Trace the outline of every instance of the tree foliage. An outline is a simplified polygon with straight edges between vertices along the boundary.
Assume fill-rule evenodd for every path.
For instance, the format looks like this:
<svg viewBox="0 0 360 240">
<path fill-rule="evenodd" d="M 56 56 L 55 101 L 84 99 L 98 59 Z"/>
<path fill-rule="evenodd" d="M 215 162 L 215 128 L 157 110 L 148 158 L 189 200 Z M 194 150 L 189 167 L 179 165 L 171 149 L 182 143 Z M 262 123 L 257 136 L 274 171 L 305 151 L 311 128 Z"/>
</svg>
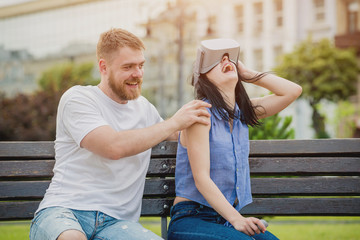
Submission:
<svg viewBox="0 0 360 240">
<path fill-rule="evenodd" d="M 31 95 L 19 94 L 12 98 L 6 98 L 4 94 L 0 94 L 0 123 L 0 140 L 39 140 L 54 140 L 56 132 L 56 113 L 59 100 L 62 94 L 70 87 L 76 85 L 95 85 L 100 81 L 92 77 L 93 65 L 88 63 L 79 65 L 70 63 L 68 64 L 59 65 L 49 69 L 42 74 L 38 81 L 40 89 Z M 294 130 L 289 128 L 292 118 L 290 117 L 281 118 L 277 115 L 262 120 L 262 126 L 255 128 L 250 128 L 250 139 L 281 139 L 294 138 Z M 151 98 L 151 92 L 145 92 L 144 94 Z"/>
<path fill-rule="evenodd" d="M 360 114 L 360 109 L 356 109 L 355 105 L 348 101 L 340 101 L 335 111 L 335 117 L 333 121 L 338 127 L 336 130 L 337 135 L 336 136 L 336 137 L 343 138 L 349 138 L 354 137 L 354 133 L 356 132 L 356 116 Z"/>
<path fill-rule="evenodd" d="M 249 138 L 252 140 L 256 140 L 277 139 L 292 139 L 295 137 L 295 133 L 294 129 L 290 127 L 290 125 L 292 121 L 292 116 L 290 116 L 280 117 L 279 114 L 276 114 L 272 116 L 261 120 L 261 125 L 257 127 L 250 127 L 249 130 Z"/>
<path fill-rule="evenodd" d="M 308 101 L 313 111 L 312 119 L 314 129 L 318 138 L 325 137 L 329 137 L 325 130 L 324 116 L 319 113 L 318 108 L 320 101 L 324 99 L 334 102 L 341 100 L 345 100 L 356 93 L 356 87 L 357 77 L 359 73 L 359 67 L 357 63 L 355 51 L 348 49 L 337 49 L 330 40 L 324 39 L 318 42 L 313 42 L 310 36 L 309 38 L 297 45 L 294 50 L 290 53 L 283 55 L 280 60 L 281 63 L 274 69 L 279 75 L 296 82 L 302 86 L 303 90 L 302 97 Z"/>
<path fill-rule="evenodd" d="M 77 65 L 71 63 L 57 66 L 56 66 L 44 72 L 39 80 L 40 89 L 32 94 L 28 95 L 23 94 L 19 94 L 12 98 L 6 98 L 4 94 L 0 95 L 0 127 L 0 140 L 54 140 L 56 128 L 56 116 L 57 106 L 61 96 L 68 88 L 74 85 L 81 85 L 96 84 L 98 81 L 92 77 L 93 65 L 88 63 Z"/>
<path fill-rule="evenodd" d="M 38 82 L 40 90 L 55 93 L 62 93 L 71 87 L 75 85 L 96 85 L 99 81 L 93 78 L 92 75 L 93 67 L 94 69 L 93 63 L 85 63 L 77 65 L 73 63 L 66 63 L 64 64 L 58 65 L 51 68 L 44 72 L 39 79 Z"/>
</svg>

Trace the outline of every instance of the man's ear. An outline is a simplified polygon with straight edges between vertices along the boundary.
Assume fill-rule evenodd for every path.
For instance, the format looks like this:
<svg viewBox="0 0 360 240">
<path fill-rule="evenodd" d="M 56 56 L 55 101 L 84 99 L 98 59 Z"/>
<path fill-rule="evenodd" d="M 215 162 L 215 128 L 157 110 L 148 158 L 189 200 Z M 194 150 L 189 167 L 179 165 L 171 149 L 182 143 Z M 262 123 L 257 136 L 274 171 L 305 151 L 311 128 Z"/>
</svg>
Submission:
<svg viewBox="0 0 360 240">
<path fill-rule="evenodd" d="M 99 69 L 100 73 L 105 74 L 107 73 L 107 68 L 106 61 L 104 59 L 100 59 L 98 63 L 99 67 Z"/>
</svg>

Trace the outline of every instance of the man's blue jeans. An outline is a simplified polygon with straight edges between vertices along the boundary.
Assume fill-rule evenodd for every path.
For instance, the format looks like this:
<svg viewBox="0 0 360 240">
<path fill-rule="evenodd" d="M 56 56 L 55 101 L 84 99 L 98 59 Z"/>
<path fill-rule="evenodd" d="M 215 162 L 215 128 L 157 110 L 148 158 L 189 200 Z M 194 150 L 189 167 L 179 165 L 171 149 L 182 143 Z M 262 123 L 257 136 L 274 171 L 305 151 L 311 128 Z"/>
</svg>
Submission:
<svg viewBox="0 0 360 240">
<path fill-rule="evenodd" d="M 87 239 L 96 240 L 158 240 L 163 239 L 150 231 L 142 227 L 141 223 L 117 219 L 98 211 L 84 211 L 71 209 L 60 207 L 49 207 L 38 212 L 32 222 L 30 230 L 30 240 L 55 240 L 63 232 L 67 230 L 77 230 L 85 235 Z"/>
<path fill-rule="evenodd" d="M 213 209 L 191 201 L 187 201 L 185 202 L 181 202 L 172 207 L 170 213 L 171 219 L 168 231 L 168 240 L 236 240 L 277 240 L 279 239 L 268 231 L 263 234 L 256 234 L 252 236 L 249 236 L 235 229 L 232 226 L 228 227 L 223 224 L 227 221 L 222 217 Z"/>
</svg>

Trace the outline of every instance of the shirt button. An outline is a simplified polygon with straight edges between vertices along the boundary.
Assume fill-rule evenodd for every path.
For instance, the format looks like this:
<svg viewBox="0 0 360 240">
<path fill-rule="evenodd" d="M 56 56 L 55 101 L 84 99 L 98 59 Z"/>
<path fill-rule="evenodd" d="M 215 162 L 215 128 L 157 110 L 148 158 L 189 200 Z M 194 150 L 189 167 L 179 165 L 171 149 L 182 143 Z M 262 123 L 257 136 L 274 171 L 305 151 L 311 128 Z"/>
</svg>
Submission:
<svg viewBox="0 0 360 240">
<path fill-rule="evenodd" d="M 236 187 L 237 190 L 239 190 L 239 187 Z"/>
</svg>

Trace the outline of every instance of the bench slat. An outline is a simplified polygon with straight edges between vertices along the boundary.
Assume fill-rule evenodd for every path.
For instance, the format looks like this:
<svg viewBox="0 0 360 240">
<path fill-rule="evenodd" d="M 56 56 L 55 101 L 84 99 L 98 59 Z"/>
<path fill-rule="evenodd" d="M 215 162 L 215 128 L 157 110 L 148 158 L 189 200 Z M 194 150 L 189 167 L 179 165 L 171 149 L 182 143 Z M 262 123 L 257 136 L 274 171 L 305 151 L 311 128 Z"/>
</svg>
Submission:
<svg viewBox="0 0 360 240">
<path fill-rule="evenodd" d="M 41 201 L 20 201 L 18 202 L 0 202 L 0 220 L 14 220 L 14 219 L 18 220 L 23 219 L 32 219 Z M 169 213 L 169 209 L 171 204 L 173 200 L 169 199 L 163 199 L 142 199 L 142 208 L 141 212 L 142 216 L 164 216 Z"/>
<path fill-rule="evenodd" d="M 290 157 L 274 157 L 270 158 L 266 157 L 261 158 L 259 157 L 253 157 L 249 159 L 250 169 L 251 174 L 284 175 L 324 175 L 328 174 L 333 175 L 353 175 L 360 176 L 360 157 Z"/>
<path fill-rule="evenodd" d="M 293 157 L 295 158 L 286 157 L 264 158 L 256 157 L 254 158 L 250 158 L 250 168 L 251 174 L 256 175 L 327 175 L 360 176 L 360 157 L 344 157 L 340 160 L 336 157 Z M 4 178 L 9 177 L 52 177 L 52 171 L 55 161 L 53 160 L 15 160 L 8 161 L 4 160 L 0 162 L 0 177 Z M 156 158 L 151 160 L 147 174 L 150 176 L 174 176 L 176 160 L 173 158 Z"/>
<path fill-rule="evenodd" d="M 45 180 L 41 181 L 4 181 L 0 182 L 0 200 L 17 199 L 42 199 L 50 183 L 50 180 Z M 145 184 L 144 195 L 146 197 L 156 197 L 168 195 L 174 196 L 175 192 L 175 184 L 173 179 L 147 179 Z"/>
<path fill-rule="evenodd" d="M 54 141 L 31 141 L 23 142 L 19 141 L 1 142 L 0 147 L 0 159 L 9 158 L 7 157 L 16 158 L 20 158 L 25 159 L 29 158 L 36 159 L 45 159 L 54 158 L 55 153 L 54 148 Z"/>
<path fill-rule="evenodd" d="M 360 216 L 360 198 L 343 198 L 339 199 L 331 198 L 308 198 L 304 199 L 294 198 L 255 198 L 253 203 L 240 210 L 243 215 L 258 216 L 275 216 L 305 216 L 309 215 L 314 216 Z M 38 206 L 40 201 L 25 201 L 23 202 L 0 202 L 0 220 L 23 219 L 31 219 Z M 169 214 L 169 210 L 173 200 L 169 199 L 144 199 L 142 207 L 142 216 L 164 216 Z"/>
<path fill-rule="evenodd" d="M 177 149 L 177 141 L 166 141 L 162 142 L 152 148 L 152 157 L 173 157 L 176 155 Z"/>
<path fill-rule="evenodd" d="M 324 155 L 334 156 L 336 155 L 340 156 L 355 155 L 359 156 L 360 152 L 360 143 L 359 139 L 354 138 L 348 139 L 317 139 L 295 140 L 254 140 L 250 141 L 250 156 L 267 156 L 276 155 L 295 156 L 299 156 Z"/>
<path fill-rule="evenodd" d="M 159 196 L 175 196 L 175 183 L 174 179 L 147 179 L 145 183 L 144 193 L 144 197 Z"/>
<path fill-rule="evenodd" d="M 280 196 L 284 195 L 289 196 L 339 196 L 360 195 L 360 178 L 342 177 L 343 178 L 333 177 L 313 177 L 309 178 L 251 178 L 253 196 L 260 195 L 269 195 Z M 31 198 L 41 199 L 51 181 L 47 180 L 48 181 L 8 181 L 0 182 L 0 199 L 4 200 L 11 199 L 33 199 Z M 147 179 L 145 185 L 144 194 L 144 198 L 164 196 L 175 196 L 175 184 L 174 179 Z"/>
<path fill-rule="evenodd" d="M 0 199 L 6 200 L 9 199 L 26 199 L 28 200 L 32 198 L 36 199 L 42 199 L 50 183 L 50 179 L 46 181 L 6 181 L 0 182 Z"/>
<path fill-rule="evenodd" d="M 0 161 L 0 178 L 23 177 L 41 177 L 50 178 L 54 175 L 52 171 L 56 160 L 31 160 L 4 160 Z M 151 160 L 147 174 L 149 176 L 173 176 L 175 172 L 175 158 L 165 158 L 163 159 L 153 159 Z"/>
<path fill-rule="evenodd" d="M 175 158 L 152 158 L 150 162 L 148 170 L 147 175 L 152 176 L 173 176 L 175 172 L 176 160 Z"/>
<path fill-rule="evenodd" d="M 360 178 L 346 177 L 308 177 L 304 178 L 251 178 L 251 187 L 254 197 L 257 195 L 267 195 L 282 196 L 280 195 L 293 196 L 339 196 L 360 195 Z"/>
<path fill-rule="evenodd" d="M 307 139 L 305 140 L 250 140 L 250 156 L 257 156 L 286 155 L 290 156 L 297 155 L 324 155 L 322 154 L 346 156 L 348 152 L 351 155 L 360 155 L 360 141 L 357 139 Z M 0 147 L 0 160 L 8 157 L 27 158 L 54 158 L 54 141 L 35 141 L 33 142 L 29 141 L 27 142 L 1 142 Z M 159 156 L 164 157 L 168 157 L 175 156 L 178 142 L 168 141 L 167 142 L 163 142 L 153 147 L 152 154 L 153 157 Z"/>
<path fill-rule="evenodd" d="M 53 176 L 53 172 L 52 172 L 54 164 L 55 164 L 55 160 L 25 160 L 21 161 L 15 160 L 17 161 L 0 161 L 0 177 L 45 177 L 49 178 Z"/>
<path fill-rule="evenodd" d="M 277 215 L 300 216 L 360 216 L 360 198 L 255 198 L 253 203 L 243 208 L 240 212 L 246 215 L 255 215 L 262 216 L 266 215 L 273 216 Z"/>
</svg>

